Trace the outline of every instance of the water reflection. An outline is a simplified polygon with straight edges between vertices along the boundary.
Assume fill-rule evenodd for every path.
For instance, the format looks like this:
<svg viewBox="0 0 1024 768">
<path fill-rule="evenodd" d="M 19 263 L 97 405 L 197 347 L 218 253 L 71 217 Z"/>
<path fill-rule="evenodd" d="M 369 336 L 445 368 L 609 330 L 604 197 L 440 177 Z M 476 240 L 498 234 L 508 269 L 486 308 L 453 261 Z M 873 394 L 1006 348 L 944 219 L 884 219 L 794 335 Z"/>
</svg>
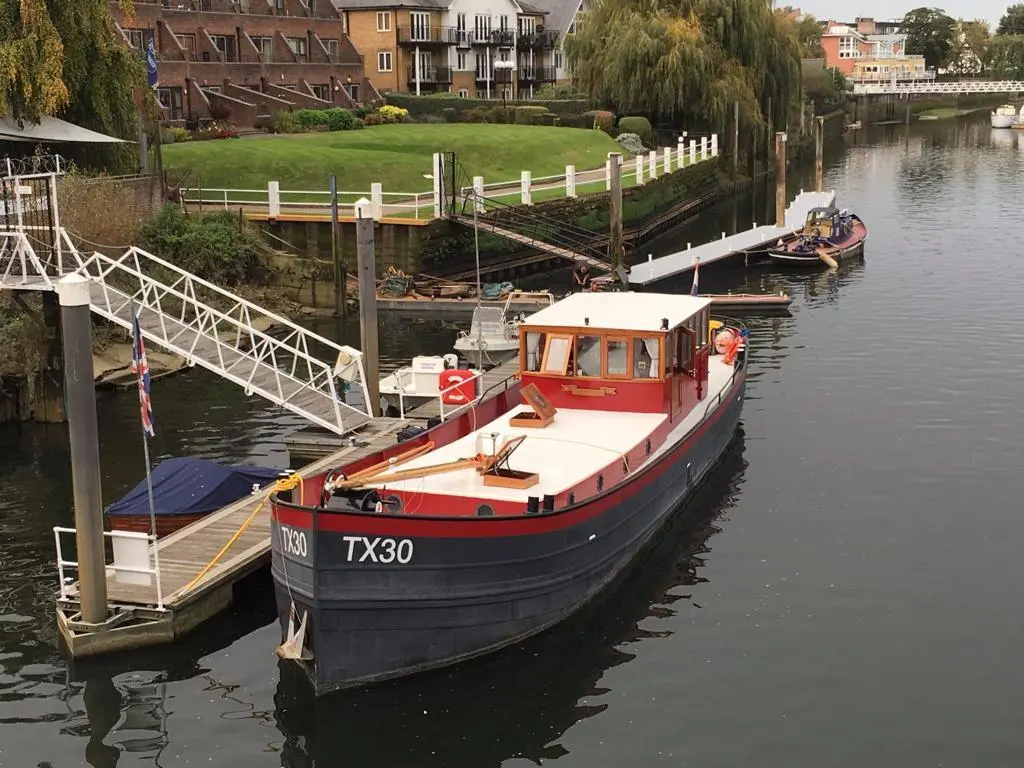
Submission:
<svg viewBox="0 0 1024 768">
<path fill-rule="evenodd" d="M 314 701 L 293 666 L 283 664 L 275 702 L 279 728 L 285 736 L 281 764 L 287 768 L 321 768 L 338 765 L 339 752 L 352 766 L 458 766 L 486 768 L 512 758 L 524 758 L 536 764 L 563 756 L 567 749 L 557 741 L 572 725 L 606 711 L 601 680 L 610 669 L 633 660 L 637 644 L 669 634 L 640 627 L 647 617 L 670 615 L 676 602 L 693 600 L 688 588 L 706 580 L 698 574 L 710 549 L 709 539 L 720 530 L 714 522 L 730 509 L 741 488 L 745 469 L 743 427 L 704 488 L 675 515 L 650 551 L 599 602 L 551 632 L 519 646 L 461 666 L 373 688 L 337 694 Z"/>
</svg>

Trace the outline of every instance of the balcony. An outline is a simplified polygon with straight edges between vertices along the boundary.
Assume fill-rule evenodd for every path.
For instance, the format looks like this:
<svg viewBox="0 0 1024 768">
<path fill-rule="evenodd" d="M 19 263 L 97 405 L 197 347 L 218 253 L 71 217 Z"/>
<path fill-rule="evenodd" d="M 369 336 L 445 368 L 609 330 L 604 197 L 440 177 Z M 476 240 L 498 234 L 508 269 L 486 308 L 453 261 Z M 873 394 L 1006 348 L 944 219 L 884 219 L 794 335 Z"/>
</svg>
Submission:
<svg viewBox="0 0 1024 768">
<path fill-rule="evenodd" d="M 556 81 L 556 69 L 553 67 L 530 67 L 520 69 L 518 73 L 519 82 L 524 84 L 547 83 L 552 83 Z"/>
<path fill-rule="evenodd" d="M 456 44 L 456 29 L 449 27 L 432 26 L 426 27 L 419 26 L 411 27 L 407 26 L 398 28 L 398 41 L 400 45 L 411 46 L 446 46 Z"/>
<path fill-rule="evenodd" d="M 912 70 L 895 70 L 887 73 L 879 72 L 854 72 L 846 76 L 846 79 L 853 83 L 887 83 L 895 81 L 903 82 L 908 81 L 933 81 L 936 77 L 935 70 L 916 71 Z"/>
<path fill-rule="evenodd" d="M 512 47 L 515 43 L 515 32 L 509 29 L 490 30 L 476 30 L 471 33 L 471 41 L 473 45 L 482 45 L 504 47 Z"/>
<path fill-rule="evenodd" d="M 448 67 L 428 67 L 426 68 L 421 68 L 419 81 L 421 86 L 426 85 L 430 86 L 441 85 L 448 85 L 452 83 L 452 70 Z M 408 69 L 408 83 L 410 88 L 414 88 L 416 83 L 416 72 L 415 67 L 411 66 Z"/>
<path fill-rule="evenodd" d="M 558 41 L 560 34 L 558 30 L 541 30 L 530 33 L 522 34 L 518 35 L 516 46 L 521 49 L 551 50 L 557 47 Z"/>
<path fill-rule="evenodd" d="M 514 70 L 506 68 L 495 67 L 491 69 L 481 68 L 477 68 L 475 72 L 477 83 L 485 83 L 489 81 L 495 84 L 504 85 L 512 83 L 514 78 Z"/>
</svg>

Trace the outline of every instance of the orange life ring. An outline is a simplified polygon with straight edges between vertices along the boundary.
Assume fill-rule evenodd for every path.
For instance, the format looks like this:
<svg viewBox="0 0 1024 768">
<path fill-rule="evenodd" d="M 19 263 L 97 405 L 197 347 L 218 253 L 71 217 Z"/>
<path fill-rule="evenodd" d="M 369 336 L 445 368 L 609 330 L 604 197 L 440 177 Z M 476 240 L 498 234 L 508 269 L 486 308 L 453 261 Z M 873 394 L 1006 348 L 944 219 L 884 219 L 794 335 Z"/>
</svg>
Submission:
<svg viewBox="0 0 1024 768">
<path fill-rule="evenodd" d="M 442 402 L 447 405 L 464 405 L 475 399 L 475 382 L 472 371 L 461 369 L 448 369 L 439 375 L 439 387 L 442 392 Z M 462 386 L 455 386 L 463 383 L 467 382 Z"/>
</svg>

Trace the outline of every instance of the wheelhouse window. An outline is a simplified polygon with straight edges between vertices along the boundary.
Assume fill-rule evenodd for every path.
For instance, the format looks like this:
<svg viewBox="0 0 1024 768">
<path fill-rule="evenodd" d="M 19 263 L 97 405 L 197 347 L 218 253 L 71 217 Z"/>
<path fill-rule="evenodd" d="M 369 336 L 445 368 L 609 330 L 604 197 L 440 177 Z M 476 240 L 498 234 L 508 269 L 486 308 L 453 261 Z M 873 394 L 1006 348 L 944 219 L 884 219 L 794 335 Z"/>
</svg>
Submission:
<svg viewBox="0 0 1024 768">
<path fill-rule="evenodd" d="M 601 346 L 601 336 L 576 336 L 576 375 L 588 377 L 601 377 L 602 373 Z"/>
<path fill-rule="evenodd" d="M 659 378 L 659 355 L 660 339 L 653 337 L 645 337 L 634 340 L 633 348 L 633 378 Z"/>
<path fill-rule="evenodd" d="M 606 346 L 607 376 L 620 378 L 625 377 L 629 378 L 630 373 L 629 369 L 630 349 L 629 339 L 608 337 L 606 340 Z"/>
<path fill-rule="evenodd" d="M 573 337 L 569 335 L 553 335 L 549 336 L 541 368 L 542 373 L 564 376 L 570 368 L 573 346 Z"/>
<path fill-rule="evenodd" d="M 538 332 L 528 332 L 526 335 L 526 360 L 525 369 L 530 372 L 539 372 L 541 368 L 541 364 L 545 350 L 545 334 Z"/>
</svg>

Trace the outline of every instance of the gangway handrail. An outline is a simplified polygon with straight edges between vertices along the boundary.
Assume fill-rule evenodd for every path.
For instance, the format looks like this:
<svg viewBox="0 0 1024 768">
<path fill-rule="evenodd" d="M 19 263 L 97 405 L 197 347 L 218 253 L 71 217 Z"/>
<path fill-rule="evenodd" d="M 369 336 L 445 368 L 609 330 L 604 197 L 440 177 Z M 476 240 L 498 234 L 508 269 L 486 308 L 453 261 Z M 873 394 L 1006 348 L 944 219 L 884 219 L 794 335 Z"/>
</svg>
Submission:
<svg viewBox="0 0 1024 768">
<path fill-rule="evenodd" d="M 159 562 L 155 553 L 157 542 L 157 538 L 147 533 L 132 531 L 115 530 L 103 531 L 103 536 L 111 539 L 140 540 L 147 541 L 149 561 L 154 563 L 153 568 L 140 568 L 116 564 L 116 558 L 113 563 L 105 564 L 105 568 L 116 573 L 131 573 L 155 577 L 155 583 L 157 610 L 165 611 Z M 60 600 L 68 600 L 67 580 L 65 576 L 65 568 L 79 569 L 79 562 L 64 559 L 60 534 L 77 534 L 77 528 L 53 526 L 56 548 L 56 562 L 59 580 Z"/>
</svg>

